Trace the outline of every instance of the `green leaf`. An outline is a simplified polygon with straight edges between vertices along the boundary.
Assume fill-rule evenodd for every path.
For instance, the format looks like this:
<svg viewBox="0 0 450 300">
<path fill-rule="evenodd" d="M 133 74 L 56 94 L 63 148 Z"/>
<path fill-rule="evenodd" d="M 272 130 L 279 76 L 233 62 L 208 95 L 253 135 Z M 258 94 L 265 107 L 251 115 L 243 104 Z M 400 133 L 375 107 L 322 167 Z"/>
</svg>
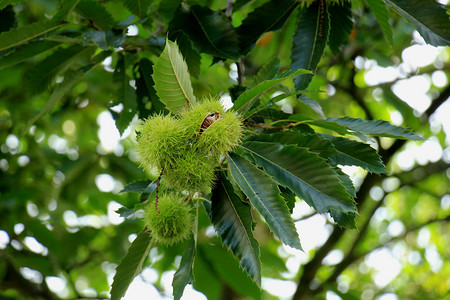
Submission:
<svg viewBox="0 0 450 300">
<path fill-rule="evenodd" d="M 328 44 L 332 52 L 336 55 L 339 51 L 341 46 L 346 44 L 348 40 L 350 34 L 354 26 L 352 16 L 351 3 L 346 1 L 342 3 L 330 3 L 328 9 L 330 17 L 330 32 L 329 37 Z"/>
<path fill-rule="evenodd" d="M 15 49 L 14 51 L 7 55 L 0 58 L 0 70 L 22 62 L 26 60 L 30 59 L 38 55 L 47 51 L 52 50 L 62 45 L 61 43 L 57 42 L 41 40 L 37 40 L 28 43 Z"/>
<path fill-rule="evenodd" d="M 393 42 L 392 37 L 392 32 L 391 27 L 389 23 L 389 17 L 386 5 L 383 1 L 379 0 L 366 0 L 367 3 L 370 9 L 375 16 L 387 41 L 391 46 Z"/>
<path fill-rule="evenodd" d="M 261 281 L 261 268 L 259 258 L 259 247 L 257 241 L 253 238 L 252 225 L 251 206 L 241 201 L 238 196 L 234 193 L 232 185 L 221 175 L 212 194 L 211 217 L 212 223 L 216 231 L 221 238 L 223 242 L 239 260 L 241 266 L 260 287 Z"/>
<path fill-rule="evenodd" d="M 264 81 L 272 79 L 276 76 L 280 68 L 280 60 L 278 56 L 276 56 L 271 59 L 265 64 L 264 64 L 258 72 L 253 78 L 252 82 L 252 86 L 254 86 Z"/>
<path fill-rule="evenodd" d="M 224 13 L 220 11 L 213 11 L 206 7 L 198 6 L 192 6 L 187 12 L 183 6 L 180 6 L 171 22 L 169 26 L 169 32 L 182 31 L 187 34 L 190 39 L 200 52 L 204 52 L 217 57 L 236 60 L 240 56 L 238 42 L 238 38 L 230 19 L 228 19 Z"/>
<path fill-rule="evenodd" d="M 93 30 L 86 33 L 83 38 L 84 41 L 88 41 L 90 40 L 96 43 L 101 49 L 105 50 L 111 47 L 117 48 L 122 46 L 125 41 L 125 33 L 121 30 L 113 30 L 101 31 Z"/>
<path fill-rule="evenodd" d="M 334 154 L 336 154 L 336 150 L 333 144 L 328 140 L 321 137 L 316 134 L 308 133 L 304 133 L 297 131 L 289 130 L 291 131 L 280 132 L 269 134 L 260 134 L 256 135 L 249 140 L 254 141 L 278 143 L 285 145 L 295 145 L 299 147 L 306 148 L 311 152 L 315 152 L 319 154 L 322 158 L 328 158 Z"/>
<path fill-rule="evenodd" d="M 192 87 L 188 70 L 186 63 L 180 53 L 176 42 L 174 42 L 167 40 L 165 48 L 156 62 L 153 69 L 154 72 L 152 76 L 155 83 L 155 88 L 160 99 L 170 111 L 177 115 L 183 108 L 196 102 Z"/>
<path fill-rule="evenodd" d="M 13 29 L 9 31 L 5 32 L 0 35 L 0 51 L 19 45 L 44 34 L 66 25 L 57 21 L 47 20 L 45 21 L 39 22 Z"/>
<path fill-rule="evenodd" d="M 144 203 L 140 202 L 142 203 L 137 203 L 132 207 L 124 207 L 126 206 L 121 207 L 115 211 L 121 217 L 126 218 L 130 216 L 137 211 L 141 209 L 143 209 L 148 205 L 147 202 Z"/>
<path fill-rule="evenodd" d="M 293 145 L 284 145 L 276 143 L 257 142 L 251 141 L 243 145 L 244 150 L 251 155 L 257 165 L 264 168 L 265 172 L 274 178 L 279 184 L 289 188 L 318 212 L 328 212 L 332 209 L 344 212 L 356 212 L 353 199 L 347 192 L 336 174 L 326 162 L 326 161 L 314 153 L 310 152 L 305 148 L 301 148 Z"/>
<path fill-rule="evenodd" d="M 207 245 L 200 248 L 203 255 L 207 258 L 214 275 L 216 277 L 223 283 L 224 283 L 245 299 L 249 299 L 256 300 L 261 299 L 261 291 L 259 286 L 239 267 L 239 263 L 233 255 L 224 247 L 220 247 L 220 245 Z"/>
<path fill-rule="evenodd" d="M 385 167 L 381 159 L 376 150 L 371 147 L 367 144 L 362 143 L 345 138 L 340 137 L 328 136 L 324 136 L 332 142 L 337 152 L 337 153 L 331 156 L 331 158 L 336 164 L 347 165 L 353 165 L 358 166 L 370 172 L 378 174 L 386 172 Z"/>
<path fill-rule="evenodd" d="M 284 200 L 280 195 L 280 191 L 277 184 L 266 174 L 254 166 L 245 159 L 232 153 L 227 157 L 231 174 L 238 185 L 248 198 L 252 204 L 264 218 L 269 227 L 280 240 L 287 245 L 297 249 L 302 250 L 297 232 L 289 211 Z"/>
<path fill-rule="evenodd" d="M 293 37 L 291 60 L 291 68 L 294 70 L 303 69 L 315 71 L 318 64 L 327 44 L 330 27 L 330 21 L 326 5 L 327 1 L 316 1 L 307 8 L 299 21 Z M 312 79 L 312 75 L 305 75 L 294 78 L 294 82 L 296 91 L 306 89 Z"/>
<path fill-rule="evenodd" d="M 16 14 L 12 6 L 0 10 L 0 33 L 8 31 L 13 28 L 17 26 L 17 23 Z"/>
<path fill-rule="evenodd" d="M 65 1 L 61 1 L 58 11 L 53 17 L 52 19 L 56 21 L 61 21 L 67 19 L 67 16 L 74 10 L 76 6 L 80 1 L 81 0 L 63 0 Z"/>
<path fill-rule="evenodd" d="M 294 76 L 304 74 L 310 74 L 310 71 L 299 69 L 301 70 L 289 71 L 277 75 L 274 79 L 264 81 L 260 83 L 254 87 L 246 91 L 239 96 L 234 103 L 233 109 L 242 113 L 243 115 L 251 107 L 254 101 L 264 93 L 278 84 L 283 81 Z"/>
<path fill-rule="evenodd" d="M 393 125 L 386 121 L 380 120 L 364 120 L 357 118 L 343 117 L 345 118 L 328 118 L 323 122 L 334 122 L 351 129 L 362 133 L 377 136 L 396 138 L 400 139 L 419 140 L 424 140 L 409 130 L 409 129 Z"/>
<path fill-rule="evenodd" d="M 193 283 L 193 287 L 197 290 L 201 292 L 209 299 L 213 299 L 215 300 L 220 299 L 219 296 L 222 293 L 223 285 L 218 275 L 218 271 L 214 269 L 214 264 L 206 255 L 210 248 L 212 248 L 210 244 L 205 246 L 201 242 L 197 247 L 197 251 L 195 259 L 194 268 L 194 275 L 195 279 Z M 236 267 L 239 269 L 239 266 Z"/>
<path fill-rule="evenodd" d="M 151 3 L 152 3 L 152 0 L 122 0 L 122 2 L 127 9 L 131 12 L 137 16 L 142 17 L 146 16 Z M 172 2 L 170 1 L 165 1 L 168 2 Z"/>
<path fill-rule="evenodd" d="M 6 6 L 10 5 L 14 5 L 26 2 L 29 0 L 3 0 L 1 1 L 0 2 L 0 10 L 4 9 Z"/>
<path fill-rule="evenodd" d="M 182 0 L 178 0 L 166 1 L 161 0 L 159 4 L 158 11 L 159 14 L 163 17 L 166 27 L 168 27 L 174 16 L 177 10 L 180 6 L 182 2 Z M 169 34 L 173 33 L 169 29 Z"/>
<path fill-rule="evenodd" d="M 119 112 L 110 109 L 114 119 L 117 127 L 121 135 L 129 125 L 131 121 L 136 113 L 137 106 L 136 95 L 134 89 L 129 85 L 130 78 L 126 75 L 126 70 L 128 66 L 132 64 L 131 59 L 128 55 L 125 55 L 119 52 L 119 57 L 114 73 L 114 81 L 116 84 L 118 89 L 117 93 L 117 97 L 110 106 L 123 105 L 122 110 Z"/>
<path fill-rule="evenodd" d="M 294 10 L 299 5 L 300 1 L 286 0 L 272 0 L 257 8 L 245 18 L 237 30 L 239 37 L 239 42 L 242 54 L 245 55 L 253 48 L 256 42 L 263 33 L 270 31 L 275 31 L 280 29 Z"/>
<path fill-rule="evenodd" d="M 142 181 L 136 181 L 129 184 L 124 187 L 120 192 L 121 193 L 129 192 L 144 193 L 144 192 L 149 193 L 156 189 L 156 182 L 154 181 L 149 180 L 146 180 Z"/>
<path fill-rule="evenodd" d="M 200 67 L 201 59 L 200 55 L 194 47 L 193 43 L 185 33 L 181 31 L 178 31 L 173 34 L 169 34 L 170 39 L 176 41 L 182 54 L 186 59 L 186 63 L 187 63 L 190 74 L 195 77 L 198 77 L 200 73 Z"/>
<path fill-rule="evenodd" d="M 156 94 L 156 90 L 154 88 L 154 82 L 152 77 L 153 71 L 153 63 L 146 58 L 142 58 L 134 69 L 134 75 L 136 82 L 136 92 L 138 108 L 138 114 L 141 119 L 147 118 L 150 115 L 155 114 L 167 114 L 168 110 L 166 109 L 164 104 L 160 101 Z M 150 109 L 147 108 L 147 102 L 151 103 Z"/>
<path fill-rule="evenodd" d="M 444 7 L 435 0 L 385 0 L 386 3 L 392 7 L 402 16 L 412 23 L 427 43 L 436 46 L 445 46 L 450 44 L 450 26 L 449 17 Z"/>
<path fill-rule="evenodd" d="M 120 300 L 125 294 L 129 286 L 135 277 L 141 272 L 142 266 L 147 256 L 152 245 L 152 240 L 150 234 L 144 228 L 138 235 L 131 245 L 126 256 L 122 259 L 120 263 L 116 269 L 116 273 L 113 280 L 114 280 L 111 289 L 111 300 Z"/>
<path fill-rule="evenodd" d="M 172 281 L 174 299 L 179 300 L 183 294 L 186 284 L 192 284 L 194 279 L 193 270 L 194 261 L 196 250 L 196 244 L 194 236 L 189 240 L 187 247 L 183 253 L 181 260 L 180 265 L 178 269 L 174 275 L 173 282 Z"/>
<path fill-rule="evenodd" d="M 81 0 L 76 6 L 76 10 L 93 24 L 94 27 L 103 31 L 109 30 L 113 27 L 115 22 L 109 12 L 98 1 L 94 0 Z"/>
<path fill-rule="evenodd" d="M 335 210 L 331 210 L 330 214 L 331 216 L 340 227 L 343 227 L 349 229 L 357 229 L 355 220 L 356 218 L 356 214 L 354 213 L 343 213 Z"/>
<path fill-rule="evenodd" d="M 42 61 L 32 68 L 29 73 L 27 79 L 27 87 L 32 91 L 37 93 L 41 92 L 51 85 L 55 77 L 64 73 L 67 69 L 72 67 L 78 63 L 85 61 L 87 62 L 87 58 L 91 56 L 97 48 L 95 47 L 84 47 L 80 45 L 73 45 L 69 47 L 57 49 L 54 53 L 48 56 Z"/>
<path fill-rule="evenodd" d="M 316 101 L 304 94 L 303 94 L 298 97 L 299 100 L 310 108 L 317 114 L 321 117 L 324 118 L 325 118 L 325 114 L 323 112 L 321 105 Z"/>
</svg>

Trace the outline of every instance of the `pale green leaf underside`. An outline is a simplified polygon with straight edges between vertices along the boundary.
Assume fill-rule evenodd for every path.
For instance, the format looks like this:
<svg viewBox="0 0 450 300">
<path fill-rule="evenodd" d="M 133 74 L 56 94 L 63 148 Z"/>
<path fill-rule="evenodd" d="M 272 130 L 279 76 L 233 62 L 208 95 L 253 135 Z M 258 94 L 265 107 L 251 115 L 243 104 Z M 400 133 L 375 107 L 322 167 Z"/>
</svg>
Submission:
<svg viewBox="0 0 450 300">
<path fill-rule="evenodd" d="M 187 65 L 180 53 L 177 44 L 174 42 L 167 40 L 165 48 L 161 55 L 157 60 L 153 68 L 154 72 L 152 76 L 155 83 L 155 89 L 161 101 L 165 104 L 167 108 L 175 114 L 179 114 L 182 109 L 196 102 L 191 83 Z"/>
<path fill-rule="evenodd" d="M 263 167 L 266 173 L 271 176 L 281 185 L 289 188 L 318 212 L 328 212 L 332 209 L 344 212 L 356 212 L 353 199 L 342 184 L 337 175 L 326 162 L 326 160 L 321 158 L 316 154 L 310 152 L 305 148 L 298 147 L 294 145 L 283 145 L 276 143 L 254 142 L 247 142 L 241 147 L 252 156 L 258 166 Z"/>
<path fill-rule="evenodd" d="M 147 256 L 152 245 L 152 240 L 150 234 L 144 228 L 138 235 L 131 245 L 126 256 L 122 260 L 116 269 L 116 273 L 114 279 L 111 290 L 111 300 L 120 300 L 125 294 L 129 286 L 135 277 L 141 272 L 142 266 Z"/>
<path fill-rule="evenodd" d="M 46 33 L 56 29 L 65 25 L 59 22 L 50 20 L 45 21 L 31 24 L 21 27 L 13 29 L 9 31 L 5 32 L 0 35 L 0 51 L 19 45 L 39 36 Z"/>
<path fill-rule="evenodd" d="M 269 227 L 282 242 L 294 248 L 301 250 L 300 240 L 287 206 L 279 191 L 278 186 L 268 175 L 254 166 L 244 158 L 234 154 L 231 154 L 227 157 L 231 174 L 242 191 L 246 194 L 252 204 L 265 219 Z"/>
</svg>

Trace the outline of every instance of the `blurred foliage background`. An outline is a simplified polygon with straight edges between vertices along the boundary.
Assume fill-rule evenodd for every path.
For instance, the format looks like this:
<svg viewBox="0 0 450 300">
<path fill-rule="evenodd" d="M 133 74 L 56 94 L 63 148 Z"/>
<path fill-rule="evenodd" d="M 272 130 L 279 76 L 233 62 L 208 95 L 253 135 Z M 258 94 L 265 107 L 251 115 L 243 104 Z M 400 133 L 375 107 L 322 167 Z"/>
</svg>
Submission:
<svg viewBox="0 0 450 300">
<path fill-rule="evenodd" d="M 260 244 L 263 272 L 262 297 L 253 282 L 238 268 L 238 263 L 221 245 L 214 233 L 204 212 L 200 216 L 200 235 L 194 272 L 196 279 L 193 287 L 210 299 L 444 299 L 450 296 L 450 183 L 450 102 L 450 48 L 427 46 L 409 23 L 390 12 L 393 43 L 389 46 L 375 18 L 360 1 L 352 1 L 355 26 L 346 45 L 335 55 L 327 48 L 309 88 L 326 91 L 310 93 L 310 97 L 318 102 L 327 116 L 388 120 L 394 124 L 409 127 L 425 138 L 425 142 L 407 142 L 384 138 L 378 139 L 379 151 L 390 173 L 381 176 L 366 173 L 354 168 L 347 170 L 358 187 L 357 200 L 360 212 L 357 221 L 358 230 L 344 230 L 333 224 L 327 216 L 315 214 L 298 200 L 293 214 L 305 252 L 293 251 L 272 238 L 266 226 L 256 224 L 255 235 Z M 114 210 L 140 202 L 137 194 L 119 193 L 127 183 L 158 175 L 143 173 L 136 162 L 134 125 L 137 115 L 128 129 L 124 125 L 121 136 L 112 119 L 116 108 L 117 85 L 113 77 L 118 60 L 126 58 L 155 60 L 163 49 L 167 22 L 167 15 L 152 15 L 133 25 L 130 19 L 131 11 L 120 1 L 100 1 L 113 18 L 112 22 L 122 24 L 125 42 L 119 48 L 109 39 L 107 48 L 114 54 L 100 58 L 102 63 L 93 68 L 27 130 L 27 124 L 44 109 L 55 88 L 65 79 L 55 69 L 49 87 L 38 68 L 53 51 L 46 52 L 14 66 L 0 66 L 0 81 L 0 299 L 60 299 L 107 298 L 115 268 L 144 224 L 137 218 L 122 219 Z M 257 71 L 272 57 L 279 57 L 281 69 L 290 69 L 290 41 L 295 29 L 295 19 L 291 16 L 281 30 L 263 35 L 247 56 L 240 60 L 239 67 L 230 60 L 214 61 L 212 55 L 202 54 L 186 58 L 200 60 L 197 70 L 190 69 L 196 97 L 213 94 L 230 100 L 239 84 L 249 84 Z M 183 250 L 183 244 L 168 248 L 153 248 L 138 281 L 147 283 L 146 299 L 171 295 L 170 282 Z M 57 13 L 59 2 L 50 0 L 35 0 L 5 8 L 1 11 L 0 31 L 44 20 Z M 55 41 L 69 43 L 83 31 L 81 27 L 91 21 L 75 14 L 64 36 L 53 36 Z M 242 7 L 231 16 L 236 27 L 262 1 L 235 1 Z M 292 97 L 279 103 L 284 111 L 318 114 Z M 142 100 L 139 118 L 144 118 L 155 108 Z M 225 9 L 227 1 L 202 2 L 213 10 Z M 185 299 L 205 299 L 198 293 L 187 291 Z M 134 70 L 132 65 L 124 70 L 132 80 Z M 242 70 L 244 82 L 238 82 L 238 74 Z M 163 1 L 155 1 L 150 8 L 162 5 Z M 80 45 L 87 49 L 92 40 Z M 205 248 L 210 243 L 218 246 Z"/>
</svg>

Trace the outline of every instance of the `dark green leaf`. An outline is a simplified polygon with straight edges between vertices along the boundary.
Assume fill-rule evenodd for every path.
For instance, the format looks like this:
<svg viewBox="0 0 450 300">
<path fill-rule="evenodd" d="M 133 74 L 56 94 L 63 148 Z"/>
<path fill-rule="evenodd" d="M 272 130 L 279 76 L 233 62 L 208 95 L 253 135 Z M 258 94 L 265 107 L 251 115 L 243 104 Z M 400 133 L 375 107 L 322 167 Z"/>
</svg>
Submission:
<svg viewBox="0 0 450 300">
<path fill-rule="evenodd" d="M 151 235 L 144 228 L 138 235 L 131 245 L 126 256 L 122 260 L 116 269 L 116 273 L 114 279 L 111 289 L 111 300 L 120 300 L 125 294 L 129 286 L 135 277 L 141 272 L 142 266 L 148 254 L 151 247 L 152 243 Z"/>
<path fill-rule="evenodd" d="M 160 101 L 156 94 L 156 90 L 154 88 L 154 82 L 152 77 L 153 71 L 153 63 L 146 58 L 144 58 L 139 61 L 137 65 L 134 69 L 134 75 L 136 82 L 136 92 L 138 107 L 138 114 L 141 119 L 147 118 L 149 115 L 157 113 L 158 114 L 167 114 L 168 110 L 166 109 L 164 104 Z M 151 106 L 150 108 L 146 107 L 149 101 Z"/>
<path fill-rule="evenodd" d="M 60 6 L 56 14 L 54 15 L 53 20 L 57 21 L 61 21 L 67 19 L 67 16 L 73 11 L 80 0 L 63 0 L 65 1 L 61 1 Z"/>
<path fill-rule="evenodd" d="M 40 22 L 27 25 L 5 32 L 0 35 L 0 51 L 19 45 L 28 41 L 32 39 L 47 33 L 65 25 L 58 22 L 50 20 Z"/>
<path fill-rule="evenodd" d="M 147 204 L 148 203 L 138 203 L 131 207 L 131 208 L 123 206 L 115 211 L 121 217 L 126 218 L 128 217 L 137 211 L 144 208 Z"/>
<path fill-rule="evenodd" d="M 227 58 L 235 60 L 240 57 L 237 35 L 229 19 L 221 11 L 213 11 L 208 8 L 199 6 L 193 6 L 187 12 L 181 5 L 169 26 L 169 32 L 174 32 L 180 30 L 187 34 L 190 39 L 200 52 L 204 52 L 220 58 Z"/>
<path fill-rule="evenodd" d="M 259 258 L 259 246 L 252 233 L 252 225 L 251 206 L 241 201 L 238 196 L 234 193 L 232 185 L 221 175 L 212 194 L 211 218 L 213 226 L 223 242 L 239 260 L 241 266 L 259 286 L 261 283 L 261 268 Z"/>
<path fill-rule="evenodd" d="M 152 0 L 122 0 L 124 6 L 128 8 L 131 12 L 137 16 L 142 17 L 146 16 L 151 3 L 152 3 Z M 163 1 L 166 2 L 172 2 L 170 1 Z"/>
<path fill-rule="evenodd" d="M 0 10 L 4 9 L 6 6 L 10 5 L 14 5 L 26 2 L 29 0 L 3 0 L 1 1 L 0 2 Z"/>
<path fill-rule="evenodd" d="M 339 226 L 342 227 L 349 229 L 356 229 L 356 223 L 355 218 L 356 220 L 356 214 L 354 213 L 343 213 L 339 211 L 333 210 L 331 210 L 330 215 Z"/>
<path fill-rule="evenodd" d="M 281 196 L 277 184 L 268 176 L 262 171 L 251 164 L 245 159 L 235 154 L 231 154 L 227 157 L 231 174 L 238 185 L 248 198 L 252 204 L 264 218 L 269 227 L 282 242 L 294 248 L 301 250 L 300 241 L 296 229 L 285 202 Z"/>
<path fill-rule="evenodd" d="M 380 156 L 378 154 L 375 149 L 366 144 L 351 140 L 346 138 L 330 136 L 324 136 L 332 142 L 337 152 L 337 153 L 331 156 L 331 158 L 336 164 L 347 165 L 355 165 L 360 167 L 370 172 L 380 174 L 386 171 L 383 163 Z"/>
<path fill-rule="evenodd" d="M 33 41 L 26 44 L 17 48 L 9 54 L 0 58 L 0 69 L 6 68 L 32 58 L 38 55 L 47 51 L 52 50 L 60 46 L 62 44 L 58 42 L 38 40 L 37 41 Z"/>
<path fill-rule="evenodd" d="M 417 30 L 428 44 L 435 46 L 445 46 L 450 45 L 450 24 L 449 17 L 444 7 L 435 0 L 385 0 L 386 3 L 392 7 L 402 16 L 414 24 Z"/>
<path fill-rule="evenodd" d="M 98 31 L 94 30 L 87 32 L 83 38 L 86 42 L 86 40 L 90 40 L 96 43 L 101 49 L 105 50 L 111 47 L 117 48 L 123 45 L 125 38 L 125 33 L 121 30 L 116 30 Z"/>
<path fill-rule="evenodd" d="M 297 121 L 304 122 L 309 125 L 315 126 L 331 130 L 336 132 L 341 135 L 352 134 L 360 134 L 358 133 L 352 132 L 348 127 L 341 125 L 336 122 L 332 122 L 328 120 L 314 120 L 307 116 L 305 116 L 301 114 L 296 114 L 289 116 L 289 119 L 295 120 Z M 368 140 L 368 138 L 363 138 L 363 140 Z"/>
<path fill-rule="evenodd" d="M 186 284 L 192 284 L 194 279 L 193 270 L 194 261 L 196 250 L 196 245 L 194 236 L 192 236 L 188 243 L 187 247 L 183 253 L 179 268 L 174 275 L 173 282 L 172 281 L 174 299 L 179 300 L 183 294 Z"/>
<path fill-rule="evenodd" d="M 281 192 L 281 194 L 285 201 L 290 213 L 292 214 L 293 213 L 293 209 L 295 205 L 296 199 L 296 195 L 290 190 L 289 189 L 282 186 L 279 186 L 279 188 Z"/>
<path fill-rule="evenodd" d="M 350 2 L 345 1 L 341 4 L 339 3 L 332 3 L 328 6 L 328 10 L 330 17 L 330 32 L 329 37 L 328 44 L 333 53 L 338 53 L 341 46 L 346 44 L 353 27 L 351 4 Z M 381 3 L 383 1 L 378 1 Z"/>
<path fill-rule="evenodd" d="M 239 43 L 243 55 L 247 54 L 254 46 L 256 42 L 263 33 L 270 31 L 275 31 L 280 29 L 294 10 L 299 5 L 300 1 L 286 0 L 272 0 L 257 8 L 245 18 L 237 30 L 239 37 Z"/>
<path fill-rule="evenodd" d="M 86 62 L 89 57 L 93 54 L 97 47 L 84 47 L 80 45 L 74 45 L 67 48 L 60 48 L 46 58 L 31 69 L 28 75 L 28 83 L 27 85 L 30 90 L 36 92 L 41 92 L 47 88 L 51 84 L 55 77 L 64 73 L 67 69 L 77 65 L 79 63 Z"/>
<path fill-rule="evenodd" d="M 0 9 L 0 33 L 8 31 L 13 28 L 17 26 L 17 20 L 12 5 L 8 7 L 3 9 Z"/>
<path fill-rule="evenodd" d="M 315 71 L 318 64 L 327 44 L 330 27 L 330 23 L 326 1 L 317 1 L 310 5 L 306 10 L 300 19 L 293 37 L 291 60 L 291 68 L 294 70 L 303 69 Z M 294 82 L 296 91 L 306 89 L 312 79 L 312 75 L 305 75 L 294 78 Z"/>
<path fill-rule="evenodd" d="M 249 110 L 249 109 L 257 98 L 267 91 L 281 82 L 287 79 L 297 75 L 310 73 L 310 71 L 300 69 L 295 71 L 290 71 L 279 74 L 273 79 L 264 81 L 260 83 L 254 87 L 242 93 L 234 103 L 233 109 L 242 113 L 244 113 Z"/>
<path fill-rule="evenodd" d="M 334 122 L 351 129 L 362 133 L 377 136 L 397 138 L 401 139 L 418 140 L 424 140 L 406 128 L 395 126 L 386 121 L 378 120 L 364 120 L 357 118 L 343 117 L 345 118 L 327 118 L 324 122 Z"/>
<path fill-rule="evenodd" d="M 190 77 L 186 63 L 180 53 L 177 44 L 167 39 L 164 50 L 154 65 L 152 77 L 155 83 L 155 89 L 161 101 L 165 104 L 167 108 L 175 114 L 178 114 L 183 108 L 196 102 L 191 83 Z"/>
<path fill-rule="evenodd" d="M 168 26 L 172 20 L 175 14 L 175 13 L 180 6 L 182 2 L 181 0 L 173 0 L 171 1 L 160 1 L 158 9 L 158 12 L 163 18 L 166 26 Z M 169 29 L 169 34 L 173 33 Z"/>
<path fill-rule="evenodd" d="M 349 176 L 345 173 L 336 165 L 332 167 L 334 171 L 338 176 L 343 185 L 346 189 L 349 194 L 354 198 L 356 197 L 356 190 L 354 185 L 353 182 Z"/>
<path fill-rule="evenodd" d="M 255 161 L 256 164 L 264 168 L 265 172 L 274 178 L 279 184 L 289 188 L 318 212 L 328 212 L 332 209 L 345 212 L 356 212 L 353 199 L 347 192 L 336 174 L 326 162 L 316 154 L 309 152 L 306 148 L 302 148 L 292 145 L 284 145 L 276 143 L 255 142 L 251 141 L 246 143 L 242 146 L 251 156 Z"/>
<path fill-rule="evenodd" d="M 155 188 L 156 190 L 156 185 L 155 181 L 147 180 L 143 180 L 145 181 L 136 181 L 129 184 L 124 187 L 120 192 L 121 193 L 129 192 L 144 193 L 144 192 L 151 193 Z"/>
<path fill-rule="evenodd" d="M 375 0 L 366 0 L 372 12 L 375 16 L 378 22 L 387 41 L 391 46 L 393 42 L 392 37 L 392 32 L 391 27 L 389 23 L 389 17 L 386 5 L 383 1 Z"/>
<path fill-rule="evenodd" d="M 291 131 L 280 132 L 269 134 L 259 134 L 254 136 L 249 140 L 255 141 L 266 142 L 279 143 L 285 145 L 295 145 L 299 147 L 307 148 L 311 152 L 315 152 L 319 154 L 322 158 L 328 158 L 337 152 L 331 142 L 315 134 L 309 133 L 304 133 L 297 131 L 289 130 Z"/>
<path fill-rule="evenodd" d="M 169 34 L 171 40 L 176 41 L 183 56 L 185 57 L 189 72 L 193 77 L 198 77 L 200 73 L 200 62 L 201 58 L 200 55 L 194 47 L 193 43 L 185 33 L 181 31 L 177 31 L 172 35 Z"/>
<path fill-rule="evenodd" d="M 132 64 L 130 57 L 126 55 L 120 54 L 117 63 L 114 73 L 114 82 L 116 83 L 118 90 L 117 97 L 111 106 L 122 105 L 123 107 L 121 111 L 117 112 L 113 110 L 110 110 L 112 114 L 120 134 L 122 134 L 128 126 L 136 113 L 137 105 L 136 97 L 134 89 L 129 85 L 130 78 L 127 76 L 126 71 L 127 67 Z"/>
<path fill-rule="evenodd" d="M 93 24 L 94 28 L 104 31 L 111 29 L 114 25 L 114 21 L 112 17 L 109 13 L 98 1 L 94 0 L 81 0 L 76 6 L 76 10 Z"/>
</svg>

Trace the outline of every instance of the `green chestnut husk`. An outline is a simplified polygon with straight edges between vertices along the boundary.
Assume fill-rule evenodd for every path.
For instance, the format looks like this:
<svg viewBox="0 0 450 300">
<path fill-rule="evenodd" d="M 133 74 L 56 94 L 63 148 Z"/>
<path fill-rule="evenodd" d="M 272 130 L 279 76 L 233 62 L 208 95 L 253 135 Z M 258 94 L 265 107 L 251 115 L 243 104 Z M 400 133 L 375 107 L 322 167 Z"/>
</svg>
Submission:
<svg viewBox="0 0 450 300">
<path fill-rule="evenodd" d="M 157 244 L 172 245 L 188 239 L 191 234 L 193 223 L 191 208 L 187 202 L 182 200 L 178 194 L 172 193 L 160 193 L 157 207 L 159 212 L 156 209 L 153 202 L 146 206 L 144 218 L 148 229 L 149 229 L 154 240 Z"/>
<path fill-rule="evenodd" d="M 180 148 L 181 149 L 187 145 L 184 143 L 185 137 L 185 132 L 180 125 L 178 120 L 170 116 L 156 115 L 142 122 L 138 127 L 140 134 L 137 140 L 137 149 L 140 156 L 141 167 L 150 173 L 152 167 L 168 169 L 178 161 Z"/>
<path fill-rule="evenodd" d="M 151 117 L 140 124 L 139 129 L 140 135 L 137 141 L 137 147 L 142 168 L 149 172 L 155 167 L 163 171 L 162 185 L 180 191 L 209 193 L 214 180 L 214 171 L 219 162 L 219 158 L 225 153 L 230 151 L 240 143 L 243 130 L 239 116 L 234 112 L 226 112 L 217 99 L 206 99 L 183 111 L 180 118 L 158 115 Z M 214 116 L 214 121 L 205 126 L 205 119 L 209 116 Z"/>
<path fill-rule="evenodd" d="M 195 105 L 189 110 L 184 112 L 180 121 L 186 129 L 191 138 L 197 141 L 193 144 L 198 151 L 204 153 L 209 156 L 216 158 L 225 153 L 230 151 L 240 143 L 243 130 L 242 121 L 237 113 L 228 111 L 226 112 L 218 100 L 214 99 L 207 99 Z M 202 128 L 206 118 L 215 114 L 217 116 L 215 121 L 206 128 Z"/>
</svg>

